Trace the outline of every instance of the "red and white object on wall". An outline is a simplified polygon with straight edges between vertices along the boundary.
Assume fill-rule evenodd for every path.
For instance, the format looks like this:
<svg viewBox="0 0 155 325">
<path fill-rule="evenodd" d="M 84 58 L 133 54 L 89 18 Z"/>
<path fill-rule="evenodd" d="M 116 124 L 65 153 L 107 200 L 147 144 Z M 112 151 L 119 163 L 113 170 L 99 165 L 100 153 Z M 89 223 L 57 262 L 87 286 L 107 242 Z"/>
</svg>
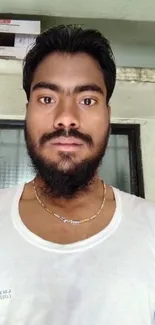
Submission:
<svg viewBox="0 0 155 325">
<path fill-rule="evenodd" d="M 0 57 L 6 58 L 19 59 L 23 59 L 25 56 L 29 48 L 33 43 L 37 35 L 40 34 L 41 27 L 40 26 L 40 21 L 11 20 L 7 19 L 0 19 Z"/>
</svg>

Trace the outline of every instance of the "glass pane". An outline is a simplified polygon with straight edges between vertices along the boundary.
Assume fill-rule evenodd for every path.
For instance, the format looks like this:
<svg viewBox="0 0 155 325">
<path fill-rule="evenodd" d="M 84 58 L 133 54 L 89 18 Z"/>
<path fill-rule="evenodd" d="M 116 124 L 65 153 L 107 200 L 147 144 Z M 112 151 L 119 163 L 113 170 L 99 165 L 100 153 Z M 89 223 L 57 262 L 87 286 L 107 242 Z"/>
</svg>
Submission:
<svg viewBox="0 0 155 325">
<path fill-rule="evenodd" d="M 12 129 L 8 130 L 2 129 L 0 131 L 0 186 L 1 188 L 13 186 L 13 185 L 22 183 L 27 182 L 32 179 L 34 175 L 29 158 L 27 154 L 25 145 L 24 136 L 23 130 L 19 129 Z M 100 175 L 104 180 L 107 183 L 123 190 L 129 192 L 131 191 L 130 184 L 130 173 L 129 160 L 128 139 L 128 135 L 111 135 L 105 157 L 100 168 Z"/>
<path fill-rule="evenodd" d="M 130 174 L 129 153 L 128 140 L 128 136 L 126 135 L 119 135 L 112 134 L 110 137 L 107 150 L 102 162 L 102 164 L 100 168 L 100 175 L 104 180 L 107 184 L 113 185 L 113 186 L 130 193 L 131 191 Z"/>
<path fill-rule="evenodd" d="M 30 169 L 30 164 L 31 164 L 28 156 L 26 150 L 23 130 L 18 129 L 14 129 L 6 130 L 2 129 L 1 131 L 0 129 L 0 186 L 1 188 L 8 187 L 18 184 L 26 182 L 32 179 L 33 177 L 33 172 L 31 168 Z"/>
</svg>

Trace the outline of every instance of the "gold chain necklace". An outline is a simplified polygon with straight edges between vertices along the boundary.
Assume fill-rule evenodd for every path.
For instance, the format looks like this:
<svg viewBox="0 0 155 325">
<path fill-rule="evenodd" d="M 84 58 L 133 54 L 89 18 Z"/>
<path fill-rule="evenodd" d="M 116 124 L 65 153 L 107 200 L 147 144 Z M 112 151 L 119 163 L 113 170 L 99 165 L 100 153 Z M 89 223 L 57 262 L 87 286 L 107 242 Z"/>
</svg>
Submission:
<svg viewBox="0 0 155 325">
<path fill-rule="evenodd" d="M 55 213 L 51 210 L 48 209 L 41 200 L 38 195 L 35 183 L 35 180 L 33 180 L 33 185 L 35 196 L 38 202 L 48 213 L 52 214 L 58 219 L 65 223 L 78 224 L 82 224 L 91 221 L 97 217 L 101 212 L 105 204 L 106 196 L 106 185 L 102 180 L 103 188 L 104 190 L 102 203 L 98 212 L 89 218 L 81 220 L 76 220 L 68 219 Z"/>
</svg>

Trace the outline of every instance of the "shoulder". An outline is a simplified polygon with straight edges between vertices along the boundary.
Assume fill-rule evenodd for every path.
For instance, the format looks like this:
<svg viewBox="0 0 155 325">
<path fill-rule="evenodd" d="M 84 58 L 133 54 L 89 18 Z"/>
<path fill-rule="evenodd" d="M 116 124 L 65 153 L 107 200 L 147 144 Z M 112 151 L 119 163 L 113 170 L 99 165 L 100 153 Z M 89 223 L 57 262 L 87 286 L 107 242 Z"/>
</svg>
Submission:
<svg viewBox="0 0 155 325">
<path fill-rule="evenodd" d="M 0 188 L 0 200 L 1 200 L 5 197 L 7 197 L 11 195 L 16 192 L 19 187 L 20 186 L 13 186 L 15 187 L 5 188 Z"/>
<path fill-rule="evenodd" d="M 0 211 L 5 207 L 10 206 L 12 201 L 13 201 L 16 196 L 19 196 L 19 199 L 21 195 L 24 187 L 24 184 L 21 185 L 19 185 L 12 187 L 8 188 L 0 189 Z"/>
<path fill-rule="evenodd" d="M 122 216 L 127 219 L 134 223 L 140 224 L 153 229 L 155 233 L 155 202 L 152 202 L 134 195 L 123 192 L 117 189 L 114 189 L 115 197 L 116 195 L 116 200 L 118 200 L 121 208 Z"/>
<path fill-rule="evenodd" d="M 143 198 L 135 196 L 135 195 L 124 192 L 117 189 L 114 189 L 114 191 L 120 200 L 123 208 L 128 206 L 129 210 L 131 209 L 133 211 L 137 211 L 137 212 L 142 210 L 146 212 L 147 213 L 154 212 L 155 214 L 155 202 L 153 202 Z"/>
</svg>

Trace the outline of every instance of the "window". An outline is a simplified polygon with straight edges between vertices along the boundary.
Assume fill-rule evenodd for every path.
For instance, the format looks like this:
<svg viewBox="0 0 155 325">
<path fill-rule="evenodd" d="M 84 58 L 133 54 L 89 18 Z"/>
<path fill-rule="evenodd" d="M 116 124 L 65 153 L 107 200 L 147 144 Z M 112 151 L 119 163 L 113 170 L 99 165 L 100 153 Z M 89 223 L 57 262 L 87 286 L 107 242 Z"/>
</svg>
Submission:
<svg viewBox="0 0 155 325">
<path fill-rule="evenodd" d="M 144 191 L 140 143 L 140 125 L 112 124 L 111 129 L 111 133 L 107 150 L 99 171 L 100 175 L 104 180 L 107 183 L 127 192 L 132 193 L 139 196 L 144 197 Z M 26 149 L 23 130 L 24 121 L 2 120 L 0 122 L 0 188 L 8 187 L 25 182 L 27 182 L 33 178 L 34 174 Z"/>
</svg>

